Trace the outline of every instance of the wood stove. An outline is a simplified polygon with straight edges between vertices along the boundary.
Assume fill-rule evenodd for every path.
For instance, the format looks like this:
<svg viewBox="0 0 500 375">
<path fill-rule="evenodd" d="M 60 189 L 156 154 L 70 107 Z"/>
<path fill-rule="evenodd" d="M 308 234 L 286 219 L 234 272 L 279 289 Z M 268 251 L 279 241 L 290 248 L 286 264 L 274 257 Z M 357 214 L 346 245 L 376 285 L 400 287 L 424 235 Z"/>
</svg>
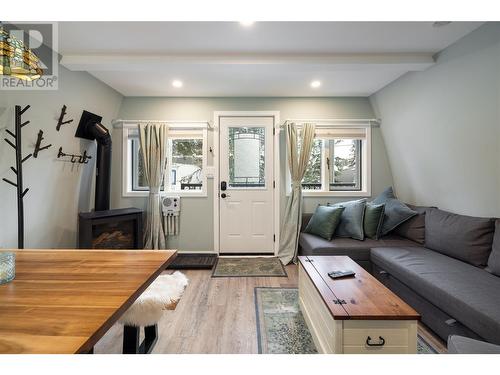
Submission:
<svg viewBox="0 0 500 375">
<path fill-rule="evenodd" d="M 85 249 L 143 249 L 143 232 L 142 219 L 143 211 L 136 208 L 118 209 L 98 211 L 79 214 L 78 243 L 78 248 Z"/>
<path fill-rule="evenodd" d="M 135 208 L 116 209 L 110 210 L 111 157 L 112 153 L 112 145 L 110 132 L 101 124 L 102 117 L 84 110 L 74 137 L 97 141 L 97 149 L 95 207 L 95 212 L 79 213 L 78 228 L 78 247 L 86 249 L 143 249 L 142 210 Z"/>
</svg>

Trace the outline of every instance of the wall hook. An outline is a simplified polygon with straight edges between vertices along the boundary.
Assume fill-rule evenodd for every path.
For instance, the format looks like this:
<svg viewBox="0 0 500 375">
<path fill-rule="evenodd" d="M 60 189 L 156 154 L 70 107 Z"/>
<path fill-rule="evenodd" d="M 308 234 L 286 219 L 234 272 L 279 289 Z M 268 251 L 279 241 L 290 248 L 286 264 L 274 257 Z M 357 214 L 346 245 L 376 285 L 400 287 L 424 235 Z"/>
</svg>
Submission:
<svg viewBox="0 0 500 375">
<path fill-rule="evenodd" d="M 50 148 L 53 145 L 51 144 L 41 147 L 41 143 L 44 138 L 43 135 L 43 131 L 41 130 L 39 130 L 35 147 L 33 154 L 33 158 L 37 158 L 39 152 L 46 149 Z"/>
<path fill-rule="evenodd" d="M 83 154 L 84 155 L 71 154 L 67 154 L 62 151 L 62 147 L 60 147 L 57 156 L 57 158 L 70 157 L 70 160 L 67 160 L 72 163 L 76 163 L 77 162 L 80 164 L 88 164 L 89 160 L 92 159 L 92 156 L 88 155 L 86 149 Z"/>
<path fill-rule="evenodd" d="M 66 121 L 63 121 L 66 114 L 66 109 L 67 109 L 66 105 L 63 105 L 58 121 L 56 128 L 57 131 L 59 131 L 62 125 L 71 123 L 74 120 L 72 119 Z"/>
</svg>

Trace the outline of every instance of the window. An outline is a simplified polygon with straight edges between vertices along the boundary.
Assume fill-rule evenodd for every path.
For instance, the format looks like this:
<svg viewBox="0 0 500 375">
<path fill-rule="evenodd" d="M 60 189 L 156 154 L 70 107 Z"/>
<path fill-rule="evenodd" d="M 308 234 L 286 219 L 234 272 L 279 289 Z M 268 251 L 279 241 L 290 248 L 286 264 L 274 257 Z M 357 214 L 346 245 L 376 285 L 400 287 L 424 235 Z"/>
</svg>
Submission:
<svg viewBox="0 0 500 375">
<path fill-rule="evenodd" d="M 169 190 L 173 191 L 196 190 L 201 191 L 203 186 L 203 138 L 168 138 L 168 155 L 167 160 L 170 161 L 167 168 L 169 181 L 168 182 Z"/>
<path fill-rule="evenodd" d="M 322 164 L 323 144 L 323 140 L 315 138 L 313 144 L 309 163 L 302 181 L 302 186 L 304 190 L 321 190 L 322 186 Z M 301 145 L 299 140 L 298 144 L 300 149 Z"/>
<path fill-rule="evenodd" d="M 304 195 L 345 196 L 369 196 L 371 191 L 370 180 L 370 153 L 371 127 L 355 128 L 325 128 L 317 127 L 310 158 L 302 183 Z"/>
<path fill-rule="evenodd" d="M 329 177 L 329 191 L 360 191 L 362 179 L 361 172 L 361 154 L 362 142 L 358 139 L 334 139 L 328 141 L 328 153 L 327 162 Z"/>
<path fill-rule="evenodd" d="M 206 196 L 206 180 L 205 176 L 206 164 L 206 148 L 207 130 L 202 128 L 196 129 L 175 129 L 170 128 L 167 135 L 167 165 L 164 180 L 160 190 L 165 193 L 174 193 L 183 196 Z M 136 125 L 123 128 L 124 136 L 124 157 L 126 161 L 124 169 L 123 196 L 147 196 L 149 188 L 145 179 L 138 132 Z"/>
<path fill-rule="evenodd" d="M 228 139 L 229 143 L 229 186 L 240 188 L 260 188 L 265 187 L 265 127 L 228 127 L 229 135 Z"/>
</svg>

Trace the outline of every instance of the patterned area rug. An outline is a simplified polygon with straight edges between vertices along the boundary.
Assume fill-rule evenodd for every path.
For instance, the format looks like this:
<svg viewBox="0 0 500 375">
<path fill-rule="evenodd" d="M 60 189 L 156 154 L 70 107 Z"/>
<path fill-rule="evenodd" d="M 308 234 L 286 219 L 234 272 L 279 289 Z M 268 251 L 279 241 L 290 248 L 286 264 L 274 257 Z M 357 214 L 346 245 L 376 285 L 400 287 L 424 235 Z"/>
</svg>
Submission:
<svg viewBox="0 0 500 375">
<path fill-rule="evenodd" d="M 259 353 L 268 354 L 308 354 L 317 353 L 315 345 L 299 307 L 298 298 L 298 288 L 277 288 L 255 287 L 255 300 L 257 323 L 257 327 L 258 345 Z M 420 336 L 418 336 L 417 343 L 417 354 L 437 354 L 436 350 Z"/>
<path fill-rule="evenodd" d="M 219 257 L 218 261 L 211 277 L 286 277 L 287 275 L 285 270 L 282 264 L 278 258 L 270 257 L 237 258 L 231 258 Z"/>
</svg>

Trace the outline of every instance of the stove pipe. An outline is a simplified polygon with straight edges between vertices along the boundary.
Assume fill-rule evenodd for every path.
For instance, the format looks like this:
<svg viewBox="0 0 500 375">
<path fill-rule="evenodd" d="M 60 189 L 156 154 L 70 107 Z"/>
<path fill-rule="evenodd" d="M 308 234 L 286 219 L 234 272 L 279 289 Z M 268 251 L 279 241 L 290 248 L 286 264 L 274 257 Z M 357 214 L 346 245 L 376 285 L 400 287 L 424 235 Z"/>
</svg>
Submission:
<svg viewBox="0 0 500 375">
<path fill-rule="evenodd" d="M 109 210 L 110 206 L 111 160 L 112 150 L 112 143 L 110 134 L 106 127 L 101 124 L 102 117 L 94 114 L 87 111 L 83 111 L 75 136 L 76 137 L 92 140 L 96 140 L 97 144 L 96 174 L 95 197 L 95 211 Z"/>
</svg>

